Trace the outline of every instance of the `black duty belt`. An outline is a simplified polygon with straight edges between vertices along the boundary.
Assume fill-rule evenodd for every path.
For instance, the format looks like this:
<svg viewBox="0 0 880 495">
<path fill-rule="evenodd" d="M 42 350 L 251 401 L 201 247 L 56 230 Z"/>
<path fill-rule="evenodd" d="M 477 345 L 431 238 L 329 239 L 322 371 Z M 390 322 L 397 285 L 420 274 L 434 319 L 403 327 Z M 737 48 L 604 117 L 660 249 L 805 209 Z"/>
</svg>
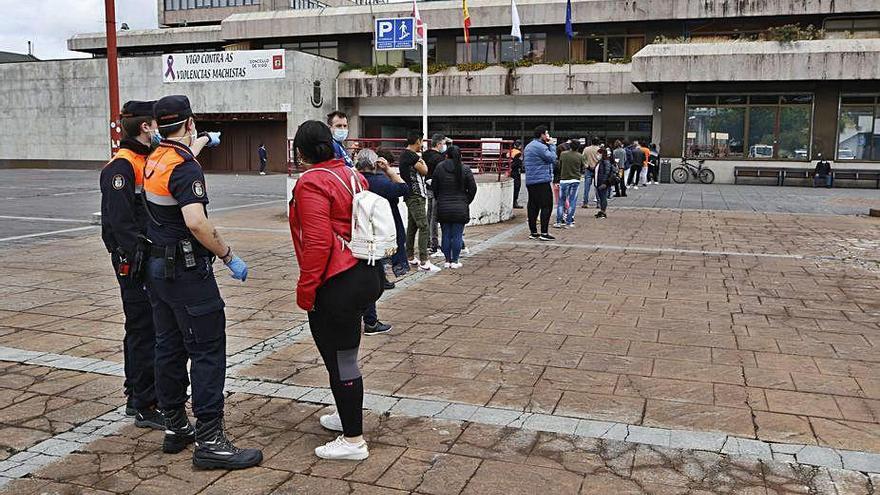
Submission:
<svg viewBox="0 0 880 495">
<path fill-rule="evenodd" d="M 150 247 L 150 257 L 165 258 L 166 256 L 166 247 L 153 244 Z M 196 257 L 211 257 L 215 255 L 203 247 L 198 247 L 194 246 L 193 253 Z M 176 255 L 179 257 L 183 255 L 179 244 L 174 250 Z"/>
</svg>

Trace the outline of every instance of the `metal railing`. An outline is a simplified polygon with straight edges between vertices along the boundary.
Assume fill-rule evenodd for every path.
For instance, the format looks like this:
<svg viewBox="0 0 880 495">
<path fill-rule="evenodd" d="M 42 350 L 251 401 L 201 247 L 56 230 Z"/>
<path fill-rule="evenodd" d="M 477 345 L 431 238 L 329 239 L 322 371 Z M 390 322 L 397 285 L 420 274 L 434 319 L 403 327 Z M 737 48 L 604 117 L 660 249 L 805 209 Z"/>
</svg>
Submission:
<svg viewBox="0 0 880 495">
<path fill-rule="evenodd" d="M 496 174 L 499 181 L 509 172 L 511 160 L 510 155 L 513 144 L 513 140 L 493 139 L 457 139 L 452 142 L 461 149 L 463 164 L 469 167 L 476 174 Z M 375 150 L 380 148 L 391 152 L 397 161 L 401 152 L 406 149 L 406 140 L 397 138 L 364 138 L 362 139 L 350 139 L 345 141 L 346 148 L 352 157 L 361 149 L 367 148 Z M 297 164 L 293 147 L 293 139 L 288 139 L 288 173 L 292 174 L 302 172 L 303 168 Z"/>
</svg>

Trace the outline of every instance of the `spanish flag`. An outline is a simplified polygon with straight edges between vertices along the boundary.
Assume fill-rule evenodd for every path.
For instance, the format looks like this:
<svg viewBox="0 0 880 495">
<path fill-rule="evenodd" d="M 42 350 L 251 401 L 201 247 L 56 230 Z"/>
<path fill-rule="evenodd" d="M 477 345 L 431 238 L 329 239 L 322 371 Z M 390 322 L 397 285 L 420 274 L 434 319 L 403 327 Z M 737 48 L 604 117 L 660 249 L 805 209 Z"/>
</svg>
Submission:
<svg viewBox="0 0 880 495">
<path fill-rule="evenodd" d="M 463 21 L 464 31 L 464 37 L 465 43 L 469 44 L 470 39 L 469 38 L 469 30 L 471 23 L 470 17 L 467 5 L 467 0 L 463 0 L 463 15 L 464 23 Z"/>
</svg>

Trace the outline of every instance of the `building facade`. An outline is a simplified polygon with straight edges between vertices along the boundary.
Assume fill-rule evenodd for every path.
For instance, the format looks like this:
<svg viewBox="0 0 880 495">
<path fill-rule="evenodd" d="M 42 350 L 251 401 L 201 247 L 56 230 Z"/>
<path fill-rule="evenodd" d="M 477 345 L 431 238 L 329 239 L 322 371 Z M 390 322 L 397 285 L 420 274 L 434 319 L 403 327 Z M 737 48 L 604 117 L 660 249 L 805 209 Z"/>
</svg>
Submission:
<svg viewBox="0 0 880 495">
<path fill-rule="evenodd" d="M 428 27 L 430 130 L 461 138 L 530 138 L 535 125 L 548 125 L 554 136 L 657 143 L 665 158 L 693 157 L 712 161 L 718 181 L 732 182 L 734 165 L 803 167 L 820 156 L 867 168 L 880 167 L 880 17 L 877 0 L 572 0 L 573 38 L 569 41 L 564 27 L 566 0 L 517 0 L 523 40 L 512 39 L 510 0 L 470 0 L 470 43 L 464 41 L 460 1 L 418 2 L 421 15 Z M 279 48 L 308 56 L 316 61 L 293 69 L 304 84 L 299 93 L 311 93 L 315 81 L 320 82 L 325 100 L 321 108 L 298 107 L 283 90 L 264 96 L 278 108 L 292 105 L 286 116 L 288 137 L 296 127 L 292 121 L 336 105 L 352 115 L 353 135 L 364 137 L 401 137 L 409 127 L 420 127 L 420 51 L 377 52 L 373 48 L 373 19 L 409 15 L 413 4 L 310 0 L 158 0 L 160 30 L 119 32 L 121 64 L 166 53 Z M 70 49 L 104 57 L 104 35 L 83 34 L 69 40 Z M 238 85 L 247 96 L 265 87 L 246 80 Z M 332 77 L 306 73 L 316 65 L 331 67 Z M 172 88 L 158 85 L 159 96 Z M 188 86 L 180 91 L 210 90 Z M 225 168 L 240 168 L 234 159 Z M 0 142 L 0 161 L 7 157 Z M 215 119 L 226 118 L 211 109 Z"/>
</svg>

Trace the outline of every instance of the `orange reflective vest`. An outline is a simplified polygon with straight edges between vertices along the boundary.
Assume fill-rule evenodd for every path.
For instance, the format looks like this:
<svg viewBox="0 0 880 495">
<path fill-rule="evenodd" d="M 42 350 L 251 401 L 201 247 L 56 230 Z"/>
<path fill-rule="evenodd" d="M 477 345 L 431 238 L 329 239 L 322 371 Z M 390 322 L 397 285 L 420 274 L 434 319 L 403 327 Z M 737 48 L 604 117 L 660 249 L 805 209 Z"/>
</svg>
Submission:
<svg viewBox="0 0 880 495">
<path fill-rule="evenodd" d="M 177 166 L 187 161 L 180 153 L 181 151 L 193 161 L 198 163 L 194 156 L 192 156 L 189 150 L 178 144 L 163 141 L 155 151 L 147 158 L 143 176 L 144 188 L 147 201 L 162 206 L 175 206 L 179 203 L 171 194 L 168 186 L 172 173 Z"/>
<path fill-rule="evenodd" d="M 140 194 L 144 188 L 144 170 L 147 159 L 147 157 L 139 154 L 130 149 L 122 148 L 114 155 L 110 162 L 105 165 L 105 167 L 115 160 L 120 158 L 128 161 L 131 165 L 134 173 L 135 183 L 135 193 Z"/>
</svg>

